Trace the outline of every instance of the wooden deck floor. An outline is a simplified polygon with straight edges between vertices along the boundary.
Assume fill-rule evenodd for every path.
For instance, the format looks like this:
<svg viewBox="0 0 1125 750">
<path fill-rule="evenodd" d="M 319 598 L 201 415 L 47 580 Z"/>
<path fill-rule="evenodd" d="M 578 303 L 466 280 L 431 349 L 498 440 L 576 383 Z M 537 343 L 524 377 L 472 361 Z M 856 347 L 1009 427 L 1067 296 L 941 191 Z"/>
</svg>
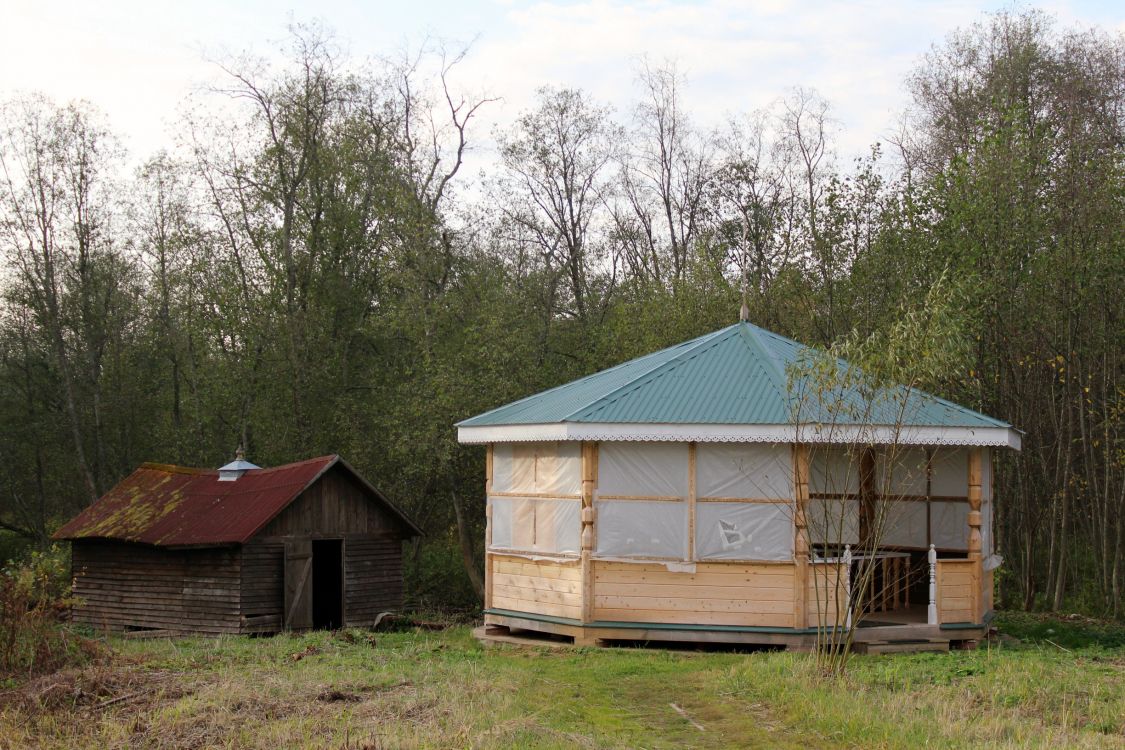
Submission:
<svg viewBox="0 0 1125 750">
<path fill-rule="evenodd" d="M 535 615 L 486 613 L 485 627 L 474 632 L 482 641 L 532 645 L 558 645 L 560 635 L 576 646 L 606 645 L 615 641 L 663 643 L 694 643 L 772 646 L 798 651 L 812 651 L 819 645 L 816 632 L 787 631 L 747 628 L 709 628 L 698 626 L 655 625 L 638 623 L 626 628 L 624 623 L 582 625 L 577 623 L 544 621 Z M 987 626 L 967 626 L 945 627 L 927 624 L 925 607 L 867 616 L 853 632 L 852 641 L 857 651 L 872 653 L 945 650 L 972 646 L 986 635 Z M 549 635 L 551 644 L 544 643 L 540 636 Z"/>
</svg>

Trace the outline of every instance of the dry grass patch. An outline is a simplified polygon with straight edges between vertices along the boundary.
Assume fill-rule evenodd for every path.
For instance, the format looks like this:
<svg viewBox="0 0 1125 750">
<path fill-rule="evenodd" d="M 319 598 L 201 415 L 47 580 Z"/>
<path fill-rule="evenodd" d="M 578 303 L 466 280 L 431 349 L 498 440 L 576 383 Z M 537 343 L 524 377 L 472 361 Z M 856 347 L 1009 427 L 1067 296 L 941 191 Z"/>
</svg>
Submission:
<svg viewBox="0 0 1125 750">
<path fill-rule="evenodd" d="M 1044 747 L 1125 748 L 1125 651 L 1093 645 L 1070 653 L 1040 644 L 1015 643 L 988 651 L 857 658 L 846 678 L 825 679 L 808 656 L 782 653 L 707 653 L 638 649 L 482 649 L 463 627 L 444 632 L 314 634 L 257 639 L 234 638 L 115 642 L 115 665 L 68 670 L 21 684 L 0 698 L 0 748 L 321 748 L 331 749 L 444 748 L 783 748 Z"/>
</svg>

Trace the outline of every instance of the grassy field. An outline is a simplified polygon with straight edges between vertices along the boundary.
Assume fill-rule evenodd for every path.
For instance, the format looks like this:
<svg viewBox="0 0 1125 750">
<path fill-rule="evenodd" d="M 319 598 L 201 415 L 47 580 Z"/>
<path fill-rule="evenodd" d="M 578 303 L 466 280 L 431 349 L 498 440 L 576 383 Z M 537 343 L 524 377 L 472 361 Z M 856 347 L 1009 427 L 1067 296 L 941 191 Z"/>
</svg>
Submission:
<svg viewBox="0 0 1125 750">
<path fill-rule="evenodd" d="M 765 652 L 747 653 L 614 649 L 481 648 L 463 626 L 440 632 L 371 633 L 351 631 L 258 639 L 245 638 L 112 641 L 112 659 L 28 681 L 11 681 L 0 694 L 0 746 L 70 748 L 414 748 L 758 748 L 857 747 L 869 748 L 962 747 L 1125 748 L 1125 629 L 1088 622 L 1054 621 L 1026 616 L 1001 620 L 1001 631 L 1014 634 L 977 651 L 855 658 L 847 678 L 821 678 L 807 655 Z"/>
</svg>

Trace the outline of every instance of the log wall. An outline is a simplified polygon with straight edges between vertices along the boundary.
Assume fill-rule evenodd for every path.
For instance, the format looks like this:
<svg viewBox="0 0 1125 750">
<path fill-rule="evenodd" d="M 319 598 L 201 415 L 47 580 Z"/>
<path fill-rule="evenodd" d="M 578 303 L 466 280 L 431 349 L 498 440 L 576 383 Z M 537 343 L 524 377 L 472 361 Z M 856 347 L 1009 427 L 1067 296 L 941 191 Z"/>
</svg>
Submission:
<svg viewBox="0 0 1125 750">
<path fill-rule="evenodd" d="M 344 621 L 347 626 L 372 626 L 380 613 L 401 608 L 403 597 L 402 545 L 400 539 L 371 538 L 347 538 L 344 543 L 345 586 Z"/>
<path fill-rule="evenodd" d="M 169 550 L 126 543 L 79 541 L 72 546 L 73 592 L 80 602 L 71 615 L 73 620 L 96 628 L 117 631 L 132 629 L 165 629 L 216 634 L 239 632 L 240 589 L 239 584 L 241 562 L 238 548 L 219 548 L 192 550 Z"/>
<path fill-rule="evenodd" d="M 283 623 L 284 591 L 284 546 L 283 542 L 254 539 L 242 547 L 241 610 L 240 626 L 243 633 L 264 633 L 281 631 Z"/>
</svg>

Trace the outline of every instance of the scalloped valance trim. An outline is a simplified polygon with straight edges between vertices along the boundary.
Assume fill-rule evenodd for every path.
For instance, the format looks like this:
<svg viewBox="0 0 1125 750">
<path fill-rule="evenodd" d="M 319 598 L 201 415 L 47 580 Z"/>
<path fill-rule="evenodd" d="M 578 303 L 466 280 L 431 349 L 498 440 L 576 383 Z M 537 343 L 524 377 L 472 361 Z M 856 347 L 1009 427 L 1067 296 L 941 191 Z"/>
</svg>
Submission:
<svg viewBox="0 0 1125 750">
<path fill-rule="evenodd" d="M 584 423 L 564 423 L 473 426 L 458 427 L 458 441 L 465 444 L 554 441 L 716 442 L 854 444 L 858 443 L 947 446 L 980 446 L 1021 448 L 1021 437 L 1018 431 L 1005 427 L 923 427 L 913 426 L 898 428 L 890 426 L 764 425 Z"/>
</svg>

